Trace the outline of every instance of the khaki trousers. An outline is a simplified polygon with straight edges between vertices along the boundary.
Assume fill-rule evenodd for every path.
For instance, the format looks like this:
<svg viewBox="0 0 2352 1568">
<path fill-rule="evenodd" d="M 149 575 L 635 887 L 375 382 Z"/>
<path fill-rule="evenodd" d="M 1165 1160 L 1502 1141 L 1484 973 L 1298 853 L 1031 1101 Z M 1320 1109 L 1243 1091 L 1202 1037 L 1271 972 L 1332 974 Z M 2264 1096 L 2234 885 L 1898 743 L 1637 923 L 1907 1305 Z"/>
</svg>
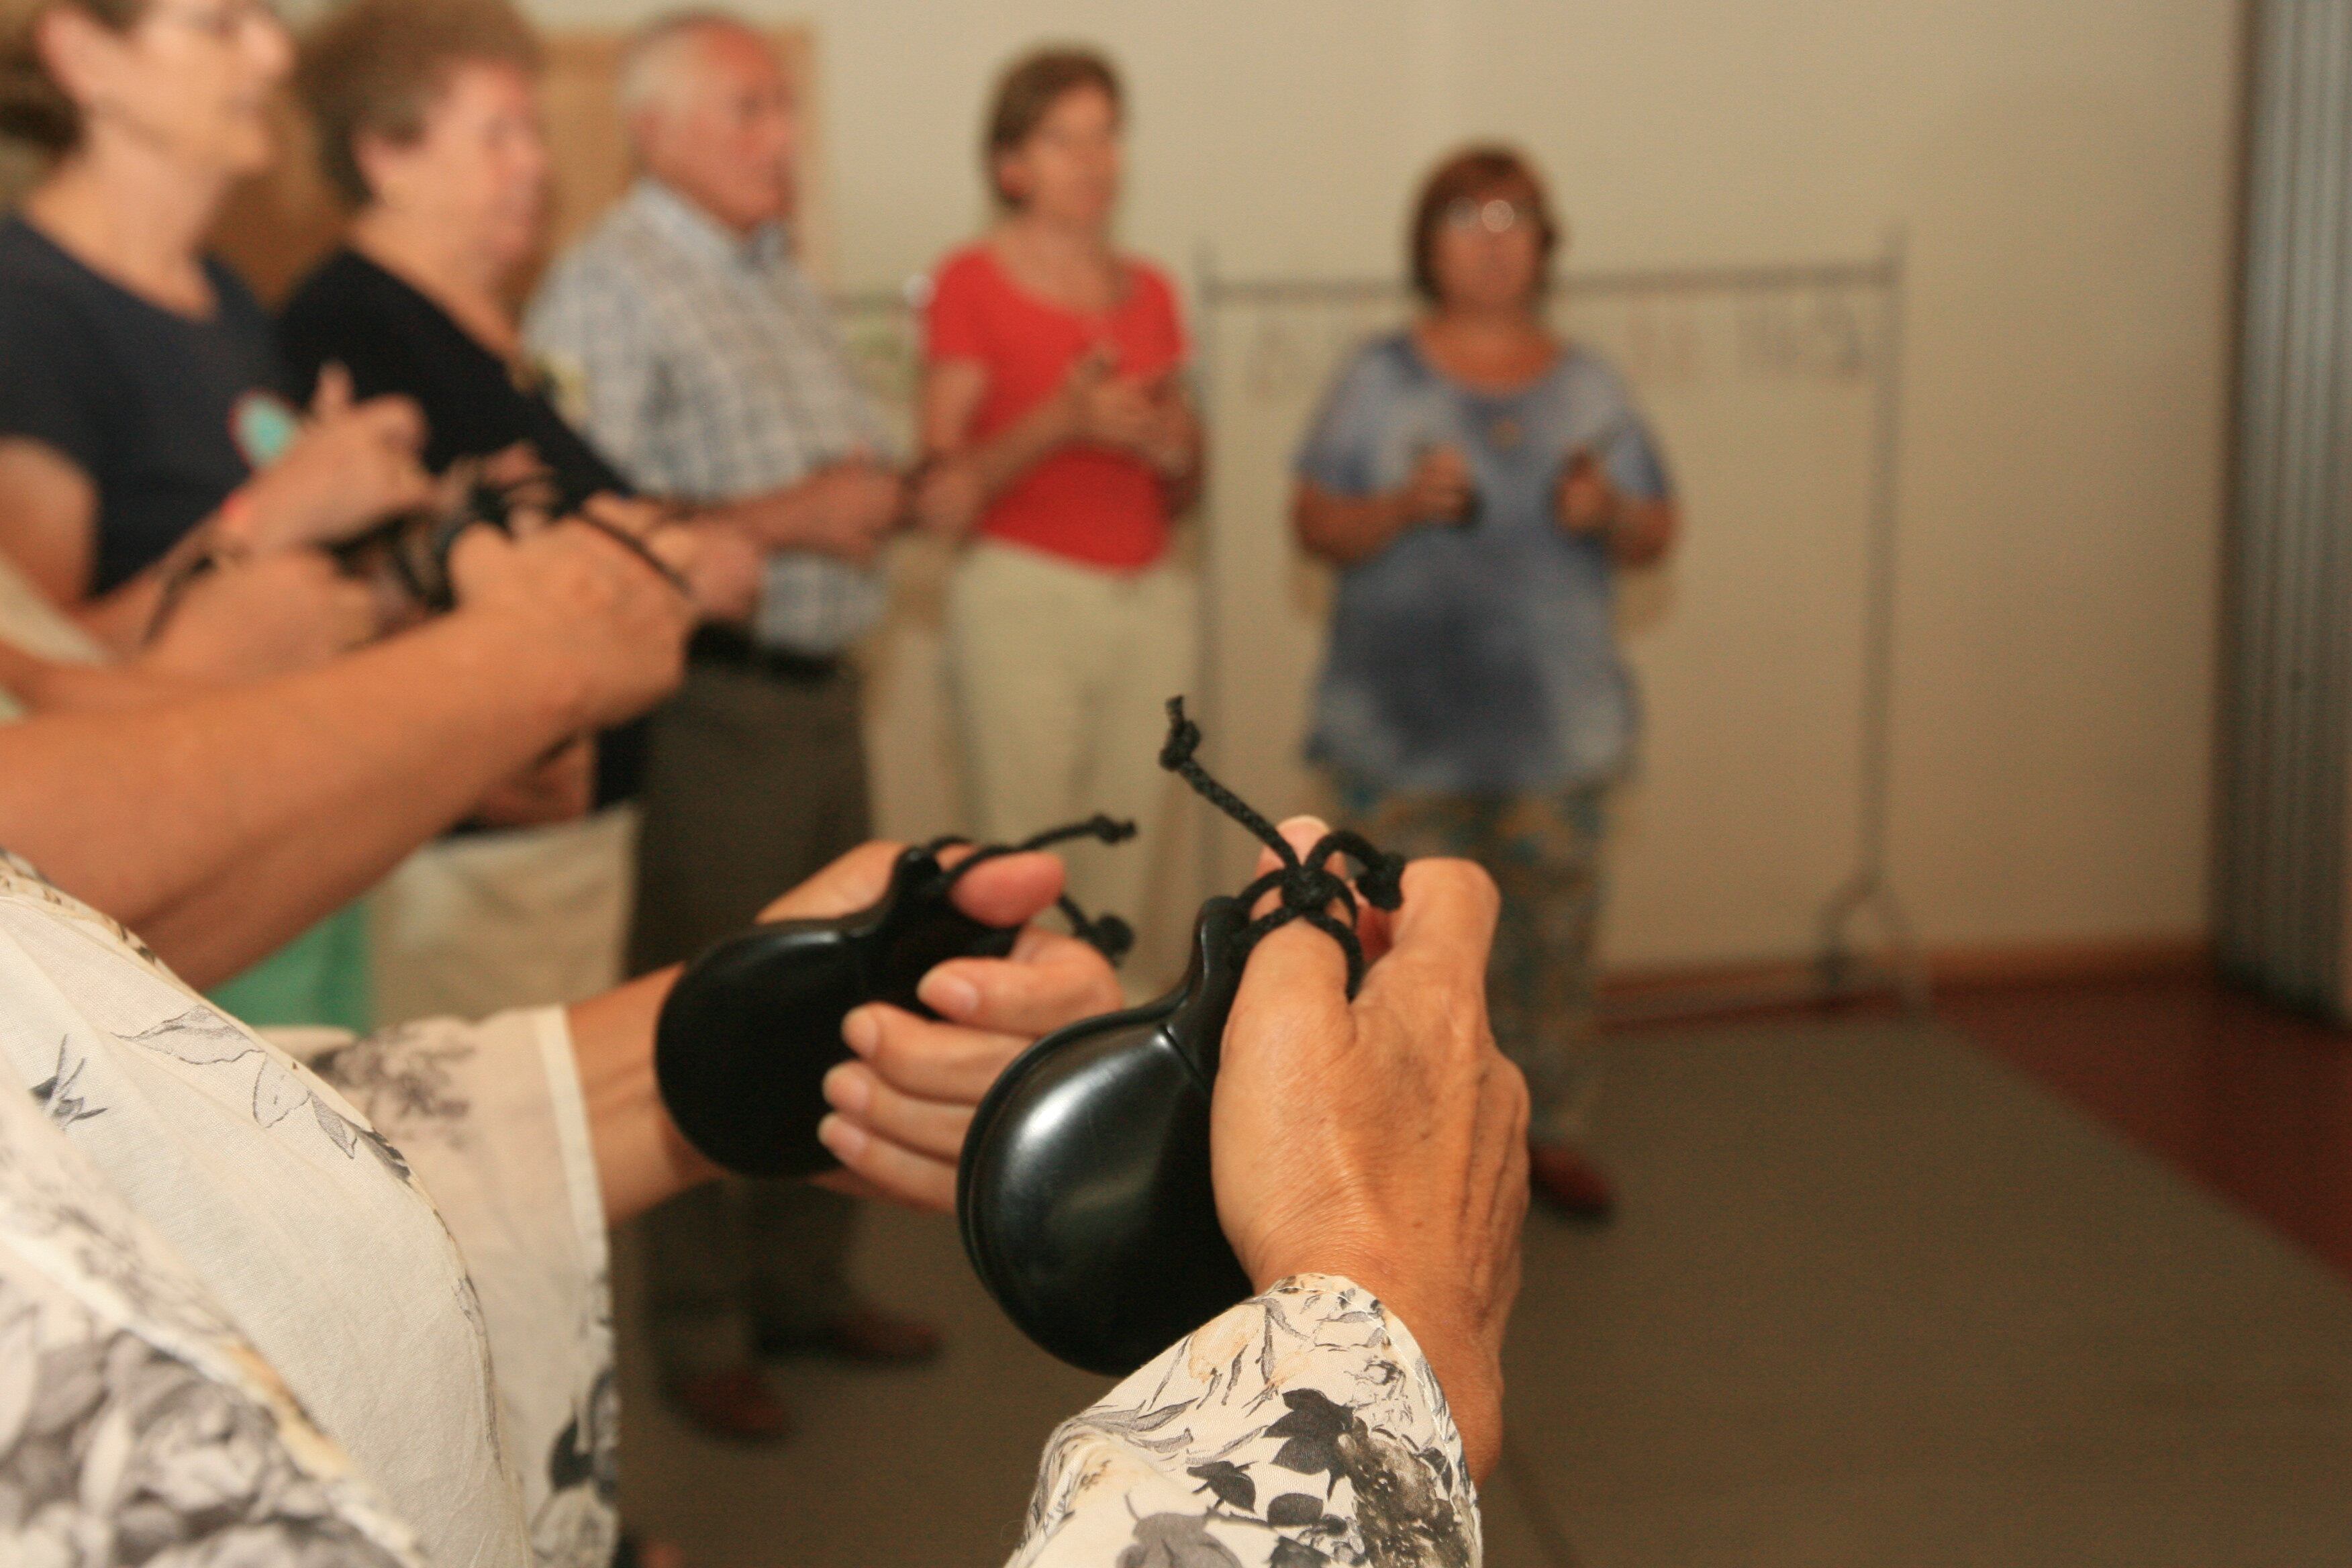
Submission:
<svg viewBox="0 0 2352 1568">
<path fill-rule="evenodd" d="M 1017 546 L 982 541 L 966 550 L 949 589 L 946 629 L 953 703 L 962 747 L 971 831 L 985 842 L 1011 842 L 1099 811 L 1137 822 L 1142 837 L 1122 847 L 1083 843 L 1065 847 L 1074 896 L 1091 917 L 1108 910 L 1139 924 L 1144 916 L 1149 868 L 1171 815 L 1173 782 L 1156 761 L 1166 733 L 1165 702 L 1195 682 L 1197 634 L 1194 580 L 1190 573 L 1165 563 L 1136 574 L 1117 574 Z"/>
<path fill-rule="evenodd" d="M 370 925 L 377 1024 L 386 1026 L 435 1016 L 478 1018 L 511 1007 L 574 1002 L 609 988 L 618 982 L 629 908 L 636 808 L 620 805 L 572 823 L 444 837 L 415 851 L 373 894 Z"/>
<path fill-rule="evenodd" d="M 795 680 L 696 660 L 678 693 L 650 721 L 638 856 L 639 900 L 628 950 L 632 974 L 688 959 L 749 925 L 762 907 L 868 836 L 869 806 L 857 674 L 846 666 L 828 678 Z M 726 1179 L 680 1194 L 643 1219 L 656 1352 L 668 1379 L 743 1363 L 764 1335 L 809 1335 L 851 1301 L 845 1269 L 856 1204 L 801 1181 Z"/>
</svg>

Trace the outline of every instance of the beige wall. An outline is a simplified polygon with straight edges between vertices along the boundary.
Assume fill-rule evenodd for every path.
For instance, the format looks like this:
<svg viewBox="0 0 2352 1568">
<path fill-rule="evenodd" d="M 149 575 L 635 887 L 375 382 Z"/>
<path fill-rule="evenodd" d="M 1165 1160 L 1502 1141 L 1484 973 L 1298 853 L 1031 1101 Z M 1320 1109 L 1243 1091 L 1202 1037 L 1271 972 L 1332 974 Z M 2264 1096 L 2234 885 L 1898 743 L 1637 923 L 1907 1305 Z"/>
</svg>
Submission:
<svg viewBox="0 0 2352 1568">
<path fill-rule="evenodd" d="M 1553 174 L 1581 267 L 1870 256 L 1891 222 L 1908 226 L 1912 262 L 1894 873 L 1930 942 L 1977 943 L 2190 932 L 2202 926 L 2240 12 L 2219 0 L 1985 0 L 1965 6 L 1579 0 L 1193 0 L 1182 5 L 1024 0 L 778 0 L 765 14 L 811 21 L 817 39 L 836 282 L 891 287 L 970 230 L 982 211 L 971 144 L 989 73 L 1013 49 L 1044 37 L 1097 39 L 1123 61 L 1135 100 L 1129 241 L 1185 272 L 1204 246 L 1226 270 L 1359 276 L 1390 269 L 1408 184 L 1441 147 L 1497 132 L 1528 145 Z M 1745 454 L 1730 424 L 1682 414 L 1683 468 L 1713 476 L 1692 499 L 1690 547 L 1632 633 L 1650 684 L 1656 744 L 1626 816 L 1610 951 L 1622 963 L 1698 962 L 1801 952 L 1812 903 L 1833 875 L 1852 763 L 1850 638 L 1797 634 L 1853 616 L 1846 499 L 1760 494 L 1843 470 Z M 944 811 L 926 713 L 903 672 L 928 655 L 919 638 L 899 644 L 887 803 L 903 818 Z M 1288 624 L 1234 636 L 1242 665 L 1279 678 L 1267 711 L 1294 703 L 1305 596 Z M 645 8 L 599 0 L 542 0 L 540 15 L 560 26 L 629 21 Z M 1215 525 L 1272 551 L 1279 519 L 1256 493 Z M 1800 747 L 1758 719 L 1759 688 L 1799 708 Z M 1790 442 L 1841 442 L 1844 415 L 1826 408 L 1790 426 Z M 1261 743 L 1252 783 L 1284 793 L 1297 784 Z M 1712 893 L 1738 861 L 1737 897 Z M 1287 430 L 1249 433 L 1278 453 Z"/>
</svg>

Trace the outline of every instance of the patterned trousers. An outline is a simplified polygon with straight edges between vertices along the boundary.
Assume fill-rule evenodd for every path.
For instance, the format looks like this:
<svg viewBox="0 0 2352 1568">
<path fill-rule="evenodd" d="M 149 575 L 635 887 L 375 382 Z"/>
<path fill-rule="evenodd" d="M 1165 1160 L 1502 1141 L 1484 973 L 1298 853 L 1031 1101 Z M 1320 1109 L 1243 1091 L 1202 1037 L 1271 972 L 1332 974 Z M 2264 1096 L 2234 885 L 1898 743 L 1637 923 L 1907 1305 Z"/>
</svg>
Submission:
<svg viewBox="0 0 2352 1568">
<path fill-rule="evenodd" d="M 1488 976 L 1488 1007 L 1498 1047 L 1524 1071 L 1532 1099 L 1530 1138 L 1538 1143 L 1581 1142 L 1597 1087 L 1594 952 L 1602 889 L 1601 854 L 1605 834 L 1606 784 L 1507 795 L 1385 795 L 1357 781 L 1337 782 L 1345 822 L 1381 847 L 1410 858 L 1445 857 L 1473 859 L 1493 877 L 1501 893 L 1501 907 Z"/>
</svg>

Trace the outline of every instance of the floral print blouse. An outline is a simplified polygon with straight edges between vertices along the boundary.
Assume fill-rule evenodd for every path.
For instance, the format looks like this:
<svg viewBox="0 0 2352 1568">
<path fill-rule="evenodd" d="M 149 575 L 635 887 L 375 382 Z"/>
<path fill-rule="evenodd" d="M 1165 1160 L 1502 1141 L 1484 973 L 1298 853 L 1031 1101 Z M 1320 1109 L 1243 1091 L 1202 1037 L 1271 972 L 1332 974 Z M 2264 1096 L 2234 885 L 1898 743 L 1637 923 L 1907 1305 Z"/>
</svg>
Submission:
<svg viewBox="0 0 2352 1568">
<path fill-rule="evenodd" d="M 330 1564 L 604 1568 L 613 1556 L 616 1402 L 601 1201 L 564 1016 L 553 1009 L 409 1026 L 334 1047 L 305 1063 L 203 1001 L 125 931 L 0 854 L 0 1560 L 58 1568 L 323 1568 Z M 1480 1552 L 1475 1498 L 1441 1392 L 1407 1329 L 1349 1280 L 1301 1276 L 1207 1323 L 1056 1431 L 1048 1444 L 1015 1568 L 1302 1568 L 1308 1563 L 1475 1565 Z"/>
</svg>

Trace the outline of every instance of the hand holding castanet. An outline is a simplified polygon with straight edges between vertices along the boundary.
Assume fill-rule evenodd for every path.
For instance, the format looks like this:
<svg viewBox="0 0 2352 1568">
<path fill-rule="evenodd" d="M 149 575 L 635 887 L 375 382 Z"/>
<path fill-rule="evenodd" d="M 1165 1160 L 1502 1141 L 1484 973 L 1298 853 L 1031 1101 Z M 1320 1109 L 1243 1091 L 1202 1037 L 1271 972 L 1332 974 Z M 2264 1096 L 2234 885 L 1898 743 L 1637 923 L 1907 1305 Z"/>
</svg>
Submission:
<svg viewBox="0 0 2352 1568">
<path fill-rule="evenodd" d="M 1496 1047 L 1486 1011 L 1486 973 L 1498 900 L 1491 880 L 1470 862 L 1427 859 L 1406 866 L 1402 907 L 1392 915 L 1369 910 L 1361 921 L 1368 952 L 1378 952 L 1351 1002 L 1342 951 L 1321 934 L 1296 924 L 1270 933 L 1254 952 L 1233 1005 L 1213 1108 L 1213 1158 L 1219 1218 L 1255 1288 L 1305 1271 L 1345 1275 L 1372 1291 L 1411 1328 L 1440 1376 L 1475 1474 L 1483 1474 L 1499 1453 L 1502 1335 L 1518 1287 L 1520 1231 L 1528 1202 L 1526 1084 Z M 1285 837 L 1302 848 L 1321 837 L 1322 824 L 1304 817 L 1283 825 Z"/>
<path fill-rule="evenodd" d="M 1427 523 L 1462 523 L 1471 517 L 1476 499 L 1469 466 L 1460 449 L 1449 445 L 1435 445 L 1423 451 L 1402 486 L 1391 494 L 1400 529 Z"/>
<path fill-rule="evenodd" d="M 1606 468 L 1588 447 L 1573 450 L 1563 468 L 1553 498 L 1556 518 L 1560 527 L 1570 534 L 1587 537 L 1606 535 L 1616 524 L 1622 509 L 1622 498 L 1607 473 Z"/>
<path fill-rule="evenodd" d="M 686 638 L 697 616 L 691 600 L 636 553 L 598 527 L 565 521 L 519 541 L 492 527 L 468 527 L 455 540 L 446 557 L 449 579 L 458 613 L 511 628 L 516 668 L 543 674 L 580 729 L 600 728 L 635 717 L 670 692 L 682 676 Z M 675 530 L 655 534 L 646 548 L 656 552 L 690 546 Z M 631 510 L 621 503 L 591 502 L 607 531 L 623 525 L 609 520 Z"/>
<path fill-rule="evenodd" d="M 964 1068 L 986 1059 L 987 1075 L 970 1084 L 912 1040 L 898 1021 L 954 1020 L 967 1031 L 1004 1035 L 1037 1014 L 1046 1028 L 1067 1019 L 1066 1004 L 1117 996 L 1115 987 L 1089 987 L 1103 968 L 1071 963 L 1066 942 L 1024 929 L 1028 917 L 1060 893 L 1059 867 L 1034 850 L 1081 835 L 1118 843 L 1134 827 L 1099 816 L 1004 848 L 939 845 L 898 851 L 880 886 L 857 906 L 831 913 L 796 894 L 747 931 L 717 944 L 687 966 L 663 1002 L 654 1055 L 662 1098 L 680 1135 L 714 1165 L 746 1175 L 816 1175 L 840 1163 L 856 1168 L 873 1122 L 889 1121 L 901 1152 L 938 1163 L 930 1196 L 942 1202 L 971 1103 L 1025 1037 L 1000 1051 L 953 1029 L 922 1039 Z M 1087 920 L 1064 900 L 1082 934 L 1107 949 L 1124 952 L 1124 925 Z M 1023 887 L 1016 871 L 1024 861 L 1054 872 L 1049 885 Z M 986 963 L 982 961 L 1009 959 L 1031 970 L 1013 979 Z"/>
<path fill-rule="evenodd" d="M 1253 1291 L 1297 1273 L 1344 1273 L 1382 1296 L 1419 1340 L 1448 1391 L 1476 1469 L 1490 1466 L 1499 1447 L 1499 1339 L 1517 1284 L 1518 1227 L 1527 1202 L 1525 1083 L 1492 1043 L 1483 997 L 1497 897 L 1484 872 L 1462 861 L 1404 863 L 1357 837 L 1301 818 L 1278 831 L 1197 763 L 1198 731 L 1175 700 L 1163 762 L 1269 846 L 1258 877 L 1239 899 L 1210 899 L 1195 924 L 1193 963 L 1180 986 L 1155 1003 L 1071 1026 L 1040 1040 L 1005 1070 L 974 1115 L 960 1170 L 957 1207 L 968 1257 L 999 1304 L 1038 1344 L 1087 1370 L 1121 1375 Z M 1360 868 L 1352 886 L 1335 869 L 1342 855 Z"/>
<path fill-rule="evenodd" d="M 436 498 L 436 483 L 419 461 L 426 433 L 421 410 L 408 398 L 392 395 L 354 402 L 347 373 L 331 364 L 322 371 L 310 416 L 280 456 L 259 469 L 237 493 L 240 504 L 225 511 L 217 526 L 224 542 L 257 551 L 337 542 L 361 533 L 386 517 L 429 506 Z"/>
</svg>

